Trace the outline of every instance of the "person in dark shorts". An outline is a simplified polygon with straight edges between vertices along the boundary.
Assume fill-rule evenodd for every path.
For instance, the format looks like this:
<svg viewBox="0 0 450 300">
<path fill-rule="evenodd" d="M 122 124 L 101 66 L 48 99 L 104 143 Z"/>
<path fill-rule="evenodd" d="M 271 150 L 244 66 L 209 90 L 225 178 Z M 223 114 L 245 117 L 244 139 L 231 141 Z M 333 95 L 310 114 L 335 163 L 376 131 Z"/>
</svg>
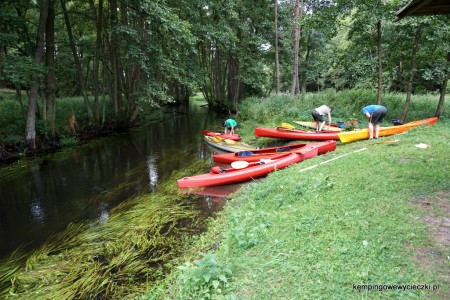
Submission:
<svg viewBox="0 0 450 300">
<path fill-rule="evenodd" d="M 373 136 L 374 127 L 375 129 L 375 138 L 378 138 L 380 129 L 380 124 L 387 113 L 387 109 L 383 106 L 379 105 L 369 105 L 365 107 L 362 109 L 364 116 L 368 118 L 369 120 L 368 127 L 369 135 L 369 139 L 373 139 L 374 135 Z"/>
<path fill-rule="evenodd" d="M 323 128 L 325 124 L 324 117 L 326 114 L 328 117 L 329 124 L 331 127 L 331 113 L 333 110 L 333 108 L 325 105 L 321 105 L 323 106 L 318 107 L 313 110 L 312 110 L 311 114 L 316 124 L 316 131 L 321 131 Z"/>
</svg>

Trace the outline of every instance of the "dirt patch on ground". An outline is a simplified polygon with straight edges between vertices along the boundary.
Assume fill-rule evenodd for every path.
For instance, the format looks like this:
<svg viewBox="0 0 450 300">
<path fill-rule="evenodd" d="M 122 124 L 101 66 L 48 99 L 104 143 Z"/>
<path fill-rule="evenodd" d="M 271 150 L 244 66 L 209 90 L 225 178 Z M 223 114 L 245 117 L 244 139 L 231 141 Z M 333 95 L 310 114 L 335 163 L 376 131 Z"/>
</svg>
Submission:
<svg viewBox="0 0 450 300">
<path fill-rule="evenodd" d="M 429 197 L 414 199 L 412 202 L 413 205 L 421 208 L 424 212 L 422 220 L 427 226 L 428 230 L 428 234 L 432 242 L 430 246 L 417 249 L 414 258 L 423 268 L 438 276 L 447 287 L 441 287 L 439 291 L 431 297 L 433 298 L 436 296 L 443 299 L 450 299 L 450 294 L 449 290 L 450 284 L 450 269 L 449 265 L 450 255 L 450 190 L 444 192 L 440 192 Z"/>
</svg>

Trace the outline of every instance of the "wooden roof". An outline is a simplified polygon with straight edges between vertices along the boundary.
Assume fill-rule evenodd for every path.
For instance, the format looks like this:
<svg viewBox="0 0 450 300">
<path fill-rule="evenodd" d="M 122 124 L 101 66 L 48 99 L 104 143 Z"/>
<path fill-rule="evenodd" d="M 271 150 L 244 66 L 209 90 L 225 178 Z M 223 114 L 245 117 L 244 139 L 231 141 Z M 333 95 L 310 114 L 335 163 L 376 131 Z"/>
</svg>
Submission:
<svg viewBox="0 0 450 300">
<path fill-rule="evenodd" d="M 409 4 L 404 7 L 397 12 L 396 13 L 396 20 L 399 20 L 405 17 L 410 16 L 422 16 L 435 15 L 450 14 L 450 0 L 412 0 Z"/>
</svg>

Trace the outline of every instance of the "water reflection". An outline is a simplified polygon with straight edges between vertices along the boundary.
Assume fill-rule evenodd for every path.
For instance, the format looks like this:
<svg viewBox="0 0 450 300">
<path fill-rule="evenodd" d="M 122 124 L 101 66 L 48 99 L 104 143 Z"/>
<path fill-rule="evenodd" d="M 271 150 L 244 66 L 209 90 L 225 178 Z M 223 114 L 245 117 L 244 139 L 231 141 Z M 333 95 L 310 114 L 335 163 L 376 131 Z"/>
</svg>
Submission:
<svg viewBox="0 0 450 300">
<path fill-rule="evenodd" d="M 220 122 L 217 117 L 205 108 L 198 106 L 191 106 L 177 115 L 170 114 L 164 122 L 133 129 L 126 133 L 96 141 L 79 148 L 74 148 L 70 155 L 63 159 L 52 159 L 18 170 L 0 179 L 0 259 L 22 245 L 39 246 L 51 235 L 65 229 L 69 223 L 90 220 L 108 221 L 110 209 L 133 196 L 153 191 L 176 170 L 183 168 L 199 159 L 211 159 L 211 153 L 203 146 L 203 137 L 201 133 L 203 129 L 213 130 Z M 213 200 L 205 200 L 206 209 L 215 205 Z"/>
<path fill-rule="evenodd" d="M 223 209 L 223 207 L 231 196 L 238 190 L 243 187 L 250 183 L 248 181 L 243 183 L 231 184 L 220 186 L 204 187 L 182 188 L 178 189 L 180 193 L 202 196 L 200 205 L 204 214 L 209 216 L 214 215 L 214 213 Z"/>
<path fill-rule="evenodd" d="M 101 202 L 99 206 L 99 213 L 98 222 L 101 224 L 106 224 L 109 218 L 108 204 L 104 202 Z"/>
<path fill-rule="evenodd" d="M 154 155 L 149 156 L 147 160 L 147 164 L 148 174 L 150 189 L 154 192 L 158 183 L 158 170 L 157 161 L 158 157 L 155 153 Z"/>
<path fill-rule="evenodd" d="M 40 199 L 38 198 L 34 198 L 32 201 L 30 208 L 30 211 L 34 221 L 37 223 L 43 223 L 43 222 L 45 219 L 45 215 L 44 211 L 41 207 Z"/>
</svg>

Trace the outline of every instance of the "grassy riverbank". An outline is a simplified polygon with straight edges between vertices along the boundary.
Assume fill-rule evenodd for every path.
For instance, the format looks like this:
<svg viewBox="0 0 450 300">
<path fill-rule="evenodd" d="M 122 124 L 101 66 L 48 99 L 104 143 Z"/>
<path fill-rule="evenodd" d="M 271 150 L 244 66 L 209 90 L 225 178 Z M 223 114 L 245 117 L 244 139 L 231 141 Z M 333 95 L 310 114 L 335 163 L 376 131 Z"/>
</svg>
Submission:
<svg viewBox="0 0 450 300">
<path fill-rule="evenodd" d="M 34 156 L 38 154 L 54 153 L 62 148 L 81 144 L 86 141 L 105 136 L 109 136 L 128 129 L 134 124 L 130 124 L 126 113 L 122 111 L 115 113 L 110 105 L 102 105 L 108 100 L 103 97 L 100 102 L 101 107 L 100 118 L 96 126 L 92 124 L 86 111 L 83 97 L 58 97 L 57 102 L 57 110 L 54 127 L 55 135 L 51 136 L 48 126 L 42 117 L 37 117 L 36 124 L 37 150 L 29 150 L 25 142 L 26 119 L 28 98 L 24 93 L 19 101 L 15 91 L 6 89 L 0 89 L 0 163 L 13 163 L 26 156 Z M 143 104 L 142 111 L 134 123 L 141 123 L 157 121 L 161 120 L 164 114 L 163 110 L 150 108 Z M 38 101 L 36 114 L 40 116 L 45 115 L 44 102 Z"/>
<path fill-rule="evenodd" d="M 183 258 L 185 262 L 141 299 L 357 299 L 374 298 L 379 299 L 406 298 L 449 299 L 449 232 L 448 227 L 450 208 L 449 162 L 450 122 L 443 117 L 434 127 L 418 128 L 398 136 L 338 145 L 336 151 L 301 163 L 271 174 L 265 180 L 253 183 L 236 194 L 218 217 L 210 222 L 209 230 L 198 238 L 194 246 Z M 240 133 L 248 138 L 255 126 L 279 126 L 280 122 L 309 118 L 308 109 L 322 103 L 317 96 L 311 96 L 301 102 L 289 102 L 288 96 L 281 99 L 256 99 L 241 106 Z M 437 98 L 418 97 L 413 99 L 411 120 L 433 116 Z M 344 109 L 339 109 L 338 101 L 327 101 L 325 94 L 323 103 L 330 103 L 337 108 L 334 115 L 343 118 L 358 114 L 365 98 L 359 99 L 357 105 L 339 98 Z M 374 288 L 403 283 L 405 289 L 414 285 L 424 285 L 436 291 L 424 290 L 418 291 L 408 290 L 368 291 L 364 286 Z M 402 107 L 388 101 L 402 99 L 400 95 L 389 95 L 384 103 L 389 109 L 387 120 L 398 117 Z M 255 143 L 271 143 L 270 139 L 251 139 Z M 427 144 L 427 149 L 417 148 L 416 144 Z M 316 165 L 334 158 L 339 158 L 326 164 Z M 306 171 L 301 170 L 311 166 L 316 167 Z"/>
<path fill-rule="evenodd" d="M 449 220 L 449 167 L 450 122 L 444 116 L 435 126 L 415 129 L 405 134 L 373 141 L 363 141 L 339 146 L 334 152 L 309 160 L 272 174 L 262 181 L 254 182 L 237 193 L 215 219 L 211 219 L 207 231 L 200 234 L 204 224 L 189 196 L 179 194 L 175 179 L 209 170 L 205 161 L 177 174 L 154 194 L 132 199 L 111 211 L 106 224 L 79 224 L 70 226 L 67 231 L 52 239 L 41 249 L 32 254 L 16 255 L 14 259 L 0 263 L 0 298 L 13 299 L 134 299 L 137 294 L 143 299 L 257 299 L 340 298 L 344 299 L 367 298 L 421 298 L 446 299 L 449 295 L 449 262 L 448 227 L 440 226 Z M 359 110 L 374 94 L 361 91 L 339 93 L 309 94 L 302 99 L 293 99 L 287 96 L 248 100 L 242 104 L 239 118 L 239 132 L 247 142 L 259 145 L 276 144 L 282 141 L 266 138 L 254 139 L 253 129 L 257 126 L 278 126 L 283 122 L 309 119 L 310 108 L 328 102 L 336 108 L 332 116 L 336 119 L 359 118 L 361 128 L 365 125 Z M 414 96 L 409 120 L 425 118 L 434 115 L 437 96 Z M 381 285 L 392 284 L 429 284 L 431 288 L 439 286 L 438 291 L 354 291 L 363 284 Z M 402 95 L 386 95 L 384 103 L 388 108 L 387 124 L 401 112 Z M 399 140 L 393 143 L 379 144 L 375 142 Z M 415 147 L 420 143 L 428 145 L 426 149 Z M 338 157 L 327 164 L 315 165 Z M 309 166 L 317 166 L 307 171 L 301 171 Z"/>
</svg>

